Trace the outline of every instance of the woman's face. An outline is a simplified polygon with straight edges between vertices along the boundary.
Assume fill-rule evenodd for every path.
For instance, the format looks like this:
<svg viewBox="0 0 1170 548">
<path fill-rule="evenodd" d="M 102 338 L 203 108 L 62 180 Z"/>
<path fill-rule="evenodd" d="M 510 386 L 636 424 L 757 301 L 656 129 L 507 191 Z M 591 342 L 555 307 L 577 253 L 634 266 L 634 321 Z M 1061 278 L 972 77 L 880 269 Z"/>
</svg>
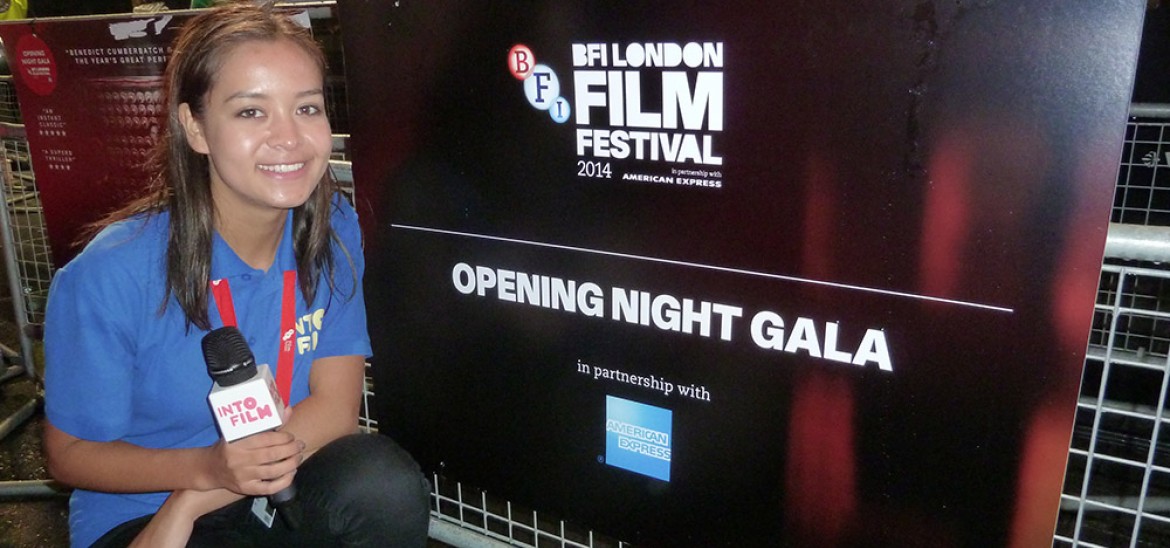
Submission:
<svg viewBox="0 0 1170 548">
<path fill-rule="evenodd" d="M 332 143 L 330 126 L 325 113 L 323 75 L 311 57 L 298 46 L 288 40 L 244 42 L 229 52 L 207 95 L 202 119 L 194 119 L 187 103 L 180 106 L 180 115 L 192 149 L 209 157 L 212 198 L 221 217 L 268 219 L 304 203 L 320 181 L 327 166 Z"/>
</svg>

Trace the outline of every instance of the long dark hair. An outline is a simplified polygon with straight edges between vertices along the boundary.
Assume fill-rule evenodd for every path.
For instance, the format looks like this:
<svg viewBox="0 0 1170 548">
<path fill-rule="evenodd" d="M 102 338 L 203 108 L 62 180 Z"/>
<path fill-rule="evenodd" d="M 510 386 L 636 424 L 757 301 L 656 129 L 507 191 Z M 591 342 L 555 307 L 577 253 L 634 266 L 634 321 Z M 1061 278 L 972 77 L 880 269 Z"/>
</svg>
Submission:
<svg viewBox="0 0 1170 548">
<path fill-rule="evenodd" d="M 166 263 L 167 290 L 160 308 L 164 310 L 172 295 L 185 313 L 188 329 L 192 324 L 203 330 L 209 330 L 208 300 L 215 210 L 210 191 L 209 159 L 191 148 L 179 117 L 179 105 L 186 103 L 197 120 L 204 114 L 206 98 L 227 55 L 244 42 L 286 40 L 302 48 L 318 64 L 324 81 L 326 62 L 323 52 L 308 30 L 294 22 L 269 2 L 257 3 L 245 1 L 219 5 L 195 16 L 184 26 L 177 39 L 165 73 L 163 92 L 167 120 L 160 141 L 154 145 L 148 165 L 153 176 L 149 193 L 103 219 L 101 226 L 135 215 L 168 212 L 170 217 Z M 324 272 L 329 285 L 334 287 L 332 241 L 341 244 L 330 224 L 331 201 L 338 187 L 327 169 L 323 179 L 304 204 L 293 209 L 292 232 L 299 286 L 305 300 L 312 303 L 317 293 L 319 276 Z"/>
</svg>

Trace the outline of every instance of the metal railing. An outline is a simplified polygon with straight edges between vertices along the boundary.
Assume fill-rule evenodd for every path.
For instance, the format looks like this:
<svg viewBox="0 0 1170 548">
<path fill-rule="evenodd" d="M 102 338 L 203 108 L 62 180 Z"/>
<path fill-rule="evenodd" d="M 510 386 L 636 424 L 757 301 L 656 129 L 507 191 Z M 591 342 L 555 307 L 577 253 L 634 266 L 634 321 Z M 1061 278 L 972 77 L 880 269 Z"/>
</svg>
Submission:
<svg viewBox="0 0 1170 548">
<path fill-rule="evenodd" d="M 1165 432 L 1166 400 L 1170 386 L 1170 155 L 1170 105 L 1133 105 L 1126 133 L 1110 226 L 1069 453 L 1054 546 L 1170 546 L 1170 440 Z"/>
</svg>

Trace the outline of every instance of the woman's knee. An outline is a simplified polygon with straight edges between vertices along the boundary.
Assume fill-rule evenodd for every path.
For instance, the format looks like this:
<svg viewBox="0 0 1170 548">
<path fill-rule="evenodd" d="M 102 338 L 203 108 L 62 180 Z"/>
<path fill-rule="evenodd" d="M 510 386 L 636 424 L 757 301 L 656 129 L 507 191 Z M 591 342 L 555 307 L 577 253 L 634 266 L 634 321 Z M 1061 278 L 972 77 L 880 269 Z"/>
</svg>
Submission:
<svg viewBox="0 0 1170 548">
<path fill-rule="evenodd" d="M 365 507 L 376 507 L 381 511 L 407 514 L 428 513 L 429 485 L 414 458 L 390 438 L 375 434 L 355 434 L 338 439 L 319 450 L 298 472 L 297 483 L 314 484 L 314 489 L 323 489 L 335 507 L 355 504 Z"/>
</svg>

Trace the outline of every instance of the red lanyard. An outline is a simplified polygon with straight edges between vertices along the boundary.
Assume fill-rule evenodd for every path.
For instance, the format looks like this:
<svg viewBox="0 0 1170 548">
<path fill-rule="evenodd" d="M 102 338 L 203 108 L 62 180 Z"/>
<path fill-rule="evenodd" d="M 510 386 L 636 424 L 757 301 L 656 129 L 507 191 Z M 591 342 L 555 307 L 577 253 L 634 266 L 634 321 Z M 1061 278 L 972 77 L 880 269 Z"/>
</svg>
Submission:
<svg viewBox="0 0 1170 548">
<path fill-rule="evenodd" d="M 289 404 L 294 360 L 293 347 L 295 343 L 296 270 L 288 270 L 283 272 L 283 283 L 279 348 L 276 375 L 277 387 L 284 402 Z M 227 279 L 211 280 L 210 287 L 224 326 L 237 326 L 237 322 L 229 285 Z"/>
</svg>

